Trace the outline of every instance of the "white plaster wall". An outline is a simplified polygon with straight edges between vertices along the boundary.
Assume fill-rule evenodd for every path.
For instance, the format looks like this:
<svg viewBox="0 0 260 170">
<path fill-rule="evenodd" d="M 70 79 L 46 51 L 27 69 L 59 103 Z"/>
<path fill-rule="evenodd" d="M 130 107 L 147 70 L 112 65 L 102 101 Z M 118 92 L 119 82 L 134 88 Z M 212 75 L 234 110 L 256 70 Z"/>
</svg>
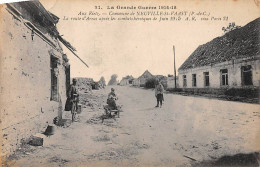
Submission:
<svg viewBox="0 0 260 170">
<path fill-rule="evenodd" d="M 255 56 L 256 60 L 236 60 L 217 64 L 217 65 L 212 66 L 208 66 L 191 69 L 185 70 L 179 70 L 179 84 L 182 89 L 183 87 L 183 75 L 186 75 L 187 79 L 187 87 L 185 88 L 205 88 L 204 85 L 204 72 L 209 72 L 210 85 L 209 88 L 220 88 L 221 80 L 220 75 L 220 70 L 223 69 L 228 69 L 228 82 L 229 86 L 227 87 L 242 87 L 241 76 L 241 66 L 251 65 L 252 66 L 253 86 L 259 87 L 260 85 L 260 61 L 259 56 Z M 197 86 L 195 87 L 192 86 L 192 74 L 196 74 L 197 82 Z"/>
</svg>

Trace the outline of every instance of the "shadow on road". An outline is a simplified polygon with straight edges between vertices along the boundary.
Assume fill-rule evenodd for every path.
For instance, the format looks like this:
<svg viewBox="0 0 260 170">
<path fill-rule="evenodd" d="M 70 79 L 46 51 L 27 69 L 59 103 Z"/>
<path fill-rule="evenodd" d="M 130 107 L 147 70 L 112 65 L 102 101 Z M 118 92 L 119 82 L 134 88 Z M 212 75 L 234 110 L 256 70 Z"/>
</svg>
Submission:
<svg viewBox="0 0 260 170">
<path fill-rule="evenodd" d="M 205 161 L 200 163 L 196 163 L 192 166 L 202 167 L 200 166 L 207 167 L 256 167 L 260 166 L 260 153 L 258 152 L 253 152 L 255 153 L 251 153 L 247 154 L 241 153 L 235 155 L 229 156 L 231 155 L 226 156 L 222 156 L 222 157 L 216 160 L 209 161 Z"/>
</svg>

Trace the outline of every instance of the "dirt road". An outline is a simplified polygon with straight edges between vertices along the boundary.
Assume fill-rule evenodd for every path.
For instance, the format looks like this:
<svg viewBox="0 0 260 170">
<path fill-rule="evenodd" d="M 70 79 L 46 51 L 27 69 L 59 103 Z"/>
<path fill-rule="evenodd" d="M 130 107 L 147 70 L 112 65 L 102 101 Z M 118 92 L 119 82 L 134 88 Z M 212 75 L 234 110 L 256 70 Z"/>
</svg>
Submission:
<svg viewBox="0 0 260 170">
<path fill-rule="evenodd" d="M 44 147 L 23 146 L 16 154 L 10 158 L 9 166 L 191 166 L 195 163 L 205 160 L 212 160 L 225 155 L 254 152 L 260 150 L 260 118 L 259 105 L 255 104 L 248 104 L 195 97 L 184 96 L 169 94 L 164 94 L 165 101 L 162 108 L 155 108 L 156 103 L 154 95 L 154 91 L 128 87 L 115 86 L 115 90 L 119 97 L 119 103 L 123 105 L 123 111 L 120 118 L 112 119 L 106 119 L 103 124 L 99 118 L 104 112 L 102 107 L 110 90 L 110 87 L 87 94 L 83 95 L 82 101 L 84 105 L 83 112 L 80 114 L 79 121 L 72 124 L 68 128 L 56 127 L 55 135 L 44 138 Z M 69 111 L 64 117 L 70 118 Z"/>
</svg>

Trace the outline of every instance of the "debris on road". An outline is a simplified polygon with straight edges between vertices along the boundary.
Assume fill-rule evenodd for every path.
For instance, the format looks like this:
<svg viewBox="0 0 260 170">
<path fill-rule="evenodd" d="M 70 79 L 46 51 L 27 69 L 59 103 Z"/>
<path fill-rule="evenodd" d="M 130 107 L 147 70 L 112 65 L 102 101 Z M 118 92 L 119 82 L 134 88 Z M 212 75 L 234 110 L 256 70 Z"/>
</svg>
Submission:
<svg viewBox="0 0 260 170">
<path fill-rule="evenodd" d="M 188 158 L 193 161 L 197 161 L 197 160 L 188 156 L 184 155 L 183 156 L 187 158 Z"/>
<path fill-rule="evenodd" d="M 43 134 L 47 136 L 55 135 L 54 134 L 55 128 L 56 127 L 52 125 L 48 125 L 44 133 Z"/>
<path fill-rule="evenodd" d="M 43 146 L 43 138 L 42 137 L 32 136 L 29 138 L 28 144 L 34 146 Z"/>
</svg>

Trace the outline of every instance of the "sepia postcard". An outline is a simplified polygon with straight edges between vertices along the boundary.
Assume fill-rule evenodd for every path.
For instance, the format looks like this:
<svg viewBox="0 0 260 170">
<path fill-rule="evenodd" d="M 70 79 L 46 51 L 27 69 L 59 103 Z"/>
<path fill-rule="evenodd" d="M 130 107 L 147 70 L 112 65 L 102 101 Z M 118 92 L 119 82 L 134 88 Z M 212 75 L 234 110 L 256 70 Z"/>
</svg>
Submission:
<svg viewBox="0 0 260 170">
<path fill-rule="evenodd" d="M 260 161 L 260 0 L 84 0 L 33 0 L 31 1 L 8 2 L 0 4 L 0 145 L 0 162 L 2 167 L 260 167 Z"/>
</svg>

